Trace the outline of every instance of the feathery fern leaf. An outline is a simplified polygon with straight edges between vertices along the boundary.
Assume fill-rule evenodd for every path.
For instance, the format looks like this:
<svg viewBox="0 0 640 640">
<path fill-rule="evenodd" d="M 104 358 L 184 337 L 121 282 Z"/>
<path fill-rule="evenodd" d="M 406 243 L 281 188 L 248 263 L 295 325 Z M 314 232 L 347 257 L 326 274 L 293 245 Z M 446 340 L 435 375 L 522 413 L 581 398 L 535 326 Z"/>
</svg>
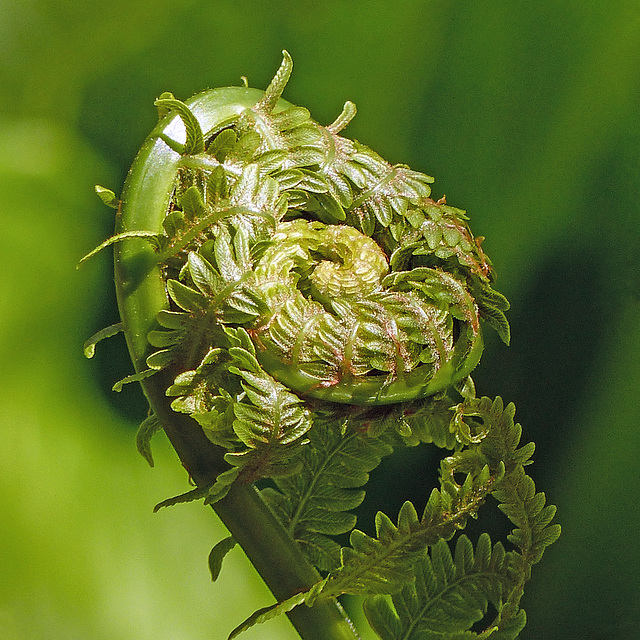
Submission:
<svg viewBox="0 0 640 640">
<path fill-rule="evenodd" d="M 253 482 L 264 476 L 275 477 L 290 475 L 298 471 L 303 463 L 298 459 L 302 448 L 308 441 L 304 437 L 312 426 L 311 414 L 300 398 L 264 371 L 256 358 L 255 348 L 246 331 L 241 328 L 235 329 L 225 328 L 225 338 L 230 346 L 211 350 L 197 369 L 182 373 L 167 391 L 168 395 L 176 397 L 172 404 L 174 410 L 190 413 L 201 425 L 211 441 L 230 450 L 224 458 L 232 467 L 220 475 L 206 497 L 206 503 L 213 503 L 225 496 L 232 482 L 239 478 L 244 482 Z"/>
<path fill-rule="evenodd" d="M 350 533 L 351 548 L 342 548 L 341 564 L 309 593 L 309 600 L 298 596 L 296 602 L 310 605 L 312 600 L 336 597 L 344 593 L 367 596 L 367 612 L 371 622 L 384 640 L 400 638 L 450 639 L 479 637 L 469 628 L 486 614 L 488 602 L 496 609 L 497 615 L 484 634 L 508 640 L 516 638 L 526 619 L 519 602 L 532 565 L 539 560 L 545 547 L 559 537 L 559 526 L 549 524 L 555 513 L 555 507 L 545 507 L 544 495 L 535 493 L 533 482 L 523 471 L 533 447 L 518 447 L 522 429 L 513 421 L 515 410 L 512 404 L 504 406 L 501 399 L 476 398 L 470 394 L 451 412 L 450 429 L 462 446 L 441 464 L 440 489 L 434 489 L 420 518 L 411 503 L 405 503 L 399 513 L 397 525 L 381 512 L 376 515 L 376 538 L 355 529 Z M 517 527 L 508 538 L 517 548 L 506 554 L 500 543 L 491 548 L 488 536 L 482 536 L 475 553 L 468 538 L 460 536 L 453 559 L 446 543 L 491 493 L 499 500 L 501 508 Z M 459 473 L 467 473 L 461 486 L 454 478 Z M 392 596 L 393 609 L 384 596 Z M 418 607 L 416 598 L 427 604 Z"/>
<path fill-rule="evenodd" d="M 448 640 L 464 637 L 461 633 L 469 631 L 472 625 L 485 617 L 490 602 L 497 610 L 500 606 L 505 552 L 499 543 L 492 548 L 489 536 L 484 534 L 480 537 L 475 554 L 470 539 L 463 535 L 458 539 L 453 558 L 446 542 L 441 540 L 431 548 L 430 553 L 424 552 L 416 560 L 414 567 L 416 579 L 391 597 L 391 601 L 380 595 L 367 597 L 364 604 L 365 613 L 373 629 L 384 640 Z M 468 636 L 478 638 L 475 633 Z"/>
<path fill-rule="evenodd" d="M 524 466 L 529 463 L 534 447 L 530 444 L 519 447 L 522 430 L 519 424 L 514 422 L 515 407 L 512 403 L 504 407 L 502 399 L 498 397 L 492 401 L 488 398 L 468 398 L 456 408 L 458 422 L 475 422 L 475 428 L 481 428 L 485 434 L 480 443 L 469 448 L 476 458 L 462 452 L 451 457 L 448 461 L 462 470 L 485 461 L 492 469 L 501 464 L 505 471 L 495 484 L 492 494 L 499 502 L 499 507 L 515 526 L 507 538 L 516 548 L 506 556 L 509 579 L 505 584 L 504 603 L 500 613 L 498 625 L 500 629 L 517 628 L 519 619 L 524 625 L 524 612 L 518 608 L 525 584 L 531 574 L 531 567 L 540 560 L 546 547 L 556 541 L 562 531 L 559 524 L 550 524 L 557 510 L 553 505 L 545 506 L 546 499 L 544 493 L 536 493 L 534 481 L 525 473 Z"/>
<path fill-rule="evenodd" d="M 364 498 L 364 490 L 360 488 L 367 483 L 369 474 L 380 462 L 381 458 L 392 453 L 392 447 L 380 439 L 369 437 L 351 428 L 342 431 L 340 424 L 325 415 L 316 418 L 313 429 L 308 432 L 309 444 L 300 454 L 301 468 L 297 474 L 274 479 L 277 489 L 265 488 L 262 494 L 293 537 L 297 541 L 314 564 L 320 569 L 326 571 L 336 568 L 339 564 L 340 546 L 327 536 L 348 532 L 355 526 L 356 518 L 349 512 L 360 504 Z"/>
<path fill-rule="evenodd" d="M 416 557 L 427 547 L 436 544 L 438 540 L 451 538 L 458 529 L 463 528 L 469 516 L 474 515 L 491 490 L 497 477 L 490 476 L 485 466 L 475 477 L 470 473 L 463 485 L 459 486 L 443 478 L 441 490 L 433 490 L 421 518 L 417 514 L 413 505 L 406 501 L 399 513 L 397 526 L 384 514 L 379 512 L 376 517 L 376 539 L 356 530 L 352 531 L 350 539 L 352 547 L 343 549 L 341 566 L 329 575 L 325 595 L 347 593 L 362 595 L 387 594 L 397 593 L 413 579 L 412 567 Z"/>
</svg>

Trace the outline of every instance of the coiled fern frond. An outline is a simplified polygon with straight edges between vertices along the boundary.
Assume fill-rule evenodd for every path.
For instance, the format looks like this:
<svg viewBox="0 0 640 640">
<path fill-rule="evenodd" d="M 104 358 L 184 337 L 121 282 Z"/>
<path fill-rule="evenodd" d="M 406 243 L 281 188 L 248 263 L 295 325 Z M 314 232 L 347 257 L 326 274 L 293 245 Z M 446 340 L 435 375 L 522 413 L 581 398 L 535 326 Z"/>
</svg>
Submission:
<svg viewBox="0 0 640 640">
<path fill-rule="evenodd" d="M 507 300 L 493 289 L 493 270 L 463 211 L 431 198 L 432 178 L 401 165 L 390 164 L 366 146 L 340 135 L 356 112 L 349 101 L 334 123 L 322 127 L 307 112 L 280 99 L 293 65 L 285 51 L 283 64 L 265 93 L 243 87 L 211 90 L 185 103 L 166 93 L 156 101 L 161 121 L 138 154 L 120 199 L 102 187 L 98 195 L 118 210 L 116 234 L 97 249 L 116 244 L 116 282 L 122 322 L 86 343 L 89 356 L 98 340 L 123 328 L 137 372 L 122 382 L 141 381 L 153 411 L 140 430 L 137 446 L 151 463 L 150 437 L 164 428 L 198 487 L 158 506 L 199 498 L 215 507 L 235 537 L 215 546 L 209 561 L 216 577 L 223 557 L 239 541 L 269 583 L 280 603 L 251 617 L 239 630 L 287 610 L 304 638 L 308 632 L 292 610 L 303 602 L 317 610 L 344 593 L 365 595 L 367 615 L 382 638 L 458 638 L 483 616 L 490 602 L 498 614 L 485 632 L 514 638 L 524 622 L 518 603 L 531 566 L 560 532 L 523 470 L 532 448 L 517 448 L 521 432 L 500 400 L 476 399 L 470 375 L 482 355 L 482 323 L 489 324 L 508 343 Z M 396 448 L 423 442 L 451 450 L 441 469 L 441 489 L 435 489 L 422 516 L 407 502 L 396 524 L 379 513 L 375 539 L 356 530 L 353 510 L 362 502 L 369 472 Z M 455 564 L 445 544 L 492 494 L 515 524 L 512 553 L 482 538 L 475 555 L 466 537 L 458 541 Z M 268 534 L 294 549 L 298 563 L 316 565 L 285 586 L 258 556 Z M 264 531 L 247 531 L 244 519 L 257 512 Z M 352 548 L 341 548 L 334 536 L 350 532 Z M 242 489 L 258 482 L 262 495 L 247 498 Z M 443 598 L 431 624 L 429 598 Z M 394 614 L 383 594 L 393 594 Z M 458 577 L 457 591 L 443 595 Z M 243 499 L 247 513 L 237 515 Z"/>
</svg>

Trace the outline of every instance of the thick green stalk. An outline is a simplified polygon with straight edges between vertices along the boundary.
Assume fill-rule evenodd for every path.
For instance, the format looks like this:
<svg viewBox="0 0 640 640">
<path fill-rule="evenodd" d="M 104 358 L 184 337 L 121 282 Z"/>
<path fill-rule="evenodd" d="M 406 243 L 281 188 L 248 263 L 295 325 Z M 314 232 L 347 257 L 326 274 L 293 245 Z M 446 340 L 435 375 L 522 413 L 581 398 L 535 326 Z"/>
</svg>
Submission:
<svg viewBox="0 0 640 640">
<path fill-rule="evenodd" d="M 274 516 L 253 487 L 235 483 L 225 498 L 214 505 L 215 510 L 279 602 L 298 592 L 306 590 L 322 578 Z M 156 314 L 169 306 L 156 254 L 145 240 L 130 239 L 115 246 L 115 275 L 117 296 L 126 338 L 135 368 L 139 372 L 146 368 L 145 360 L 149 353 L 148 333 L 154 327 Z M 139 153 L 128 177 L 117 219 L 117 232 L 140 230 L 160 231 L 171 195 L 180 155 L 170 149 L 158 138 L 158 134 L 169 130 L 170 135 L 180 138 L 179 121 L 176 117 L 168 127 L 164 124 L 149 137 Z M 144 381 L 142 385 L 151 407 L 157 416 L 189 475 L 198 486 L 210 486 L 221 472 L 229 468 L 223 459 L 225 451 L 210 442 L 198 424 L 188 416 L 173 411 L 165 394 L 177 372 L 167 368 Z M 303 640 L 353 640 L 358 637 L 351 623 L 337 601 L 328 601 L 313 607 L 298 607 L 288 615 Z M 206 93 L 204 99 L 190 105 L 199 118 L 204 130 L 211 130 L 238 113 L 238 105 L 248 107 L 254 104 L 263 93 L 251 89 L 232 88 Z"/>
<path fill-rule="evenodd" d="M 214 510 L 242 548 L 279 603 L 299 592 L 305 591 L 321 580 L 320 576 L 282 525 L 273 515 L 253 486 L 235 483 L 225 498 L 213 505 Z M 183 465 L 197 486 L 210 486 L 220 472 L 229 468 L 222 458 L 223 451 L 208 440 L 197 423 L 188 416 L 172 411 L 164 394 L 167 375 L 164 371 L 142 383 L 145 393 Z M 358 636 L 352 624 L 337 601 L 323 601 L 312 607 L 297 607 L 287 615 L 303 640 L 356 640 Z"/>
</svg>

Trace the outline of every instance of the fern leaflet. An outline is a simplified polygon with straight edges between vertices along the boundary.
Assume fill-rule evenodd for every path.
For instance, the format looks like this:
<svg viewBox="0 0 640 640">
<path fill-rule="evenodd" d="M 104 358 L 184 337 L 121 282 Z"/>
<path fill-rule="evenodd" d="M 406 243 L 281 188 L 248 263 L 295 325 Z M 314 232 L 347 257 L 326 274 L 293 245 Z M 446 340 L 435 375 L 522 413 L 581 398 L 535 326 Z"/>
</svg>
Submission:
<svg viewBox="0 0 640 640">
<path fill-rule="evenodd" d="M 370 471 L 378 465 L 382 457 L 392 453 L 392 447 L 380 439 L 372 438 L 350 428 L 344 432 L 335 420 L 316 418 L 313 429 L 308 432 L 309 446 L 304 448 L 300 456 L 301 468 L 297 474 L 274 479 L 277 489 L 267 488 L 262 491 L 263 496 L 277 514 L 292 536 L 302 547 L 310 559 L 319 569 L 327 571 L 339 566 L 340 546 L 327 536 L 349 532 L 355 526 L 356 516 L 348 512 L 363 502 L 365 492 L 361 487 L 367 483 Z"/>
<path fill-rule="evenodd" d="M 431 548 L 430 553 L 423 552 L 412 566 L 417 578 L 391 597 L 391 602 L 382 595 L 371 596 L 365 600 L 364 607 L 367 618 L 373 629 L 383 638 L 391 640 L 451 640 L 462 637 L 459 632 L 465 632 L 486 615 L 489 602 L 497 609 L 500 605 L 505 552 L 500 542 L 492 548 L 488 533 L 480 537 L 475 553 L 470 539 L 463 535 L 458 539 L 453 558 L 446 542 L 441 540 Z"/>
</svg>

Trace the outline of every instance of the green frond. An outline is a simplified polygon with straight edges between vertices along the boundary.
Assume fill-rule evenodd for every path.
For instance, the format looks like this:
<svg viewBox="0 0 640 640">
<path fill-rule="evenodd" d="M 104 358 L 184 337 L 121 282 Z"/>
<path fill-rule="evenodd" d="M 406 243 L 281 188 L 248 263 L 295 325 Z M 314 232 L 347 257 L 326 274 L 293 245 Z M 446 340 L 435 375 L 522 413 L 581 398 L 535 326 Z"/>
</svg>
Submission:
<svg viewBox="0 0 640 640">
<path fill-rule="evenodd" d="M 407 502 L 400 510 L 397 526 L 385 515 L 379 512 L 376 518 L 376 539 L 356 530 L 352 531 L 350 539 L 352 547 L 342 549 L 341 567 L 329 574 L 324 596 L 348 593 L 359 595 L 394 594 L 399 592 L 414 579 L 414 562 L 426 547 L 435 545 L 438 541 L 450 538 L 456 530 L 462 527 L 467 517 L 478 508 L 480 502 L 488 493 L 489 486 L 482 487 L 469 484 L 465 491 L 459 490 L 453 496 L 446 492 L 444 484 L 441 491 L 434 489 L 423 516 L 419 519 L 413 505 Z"/>
<path fill-rule="evenodd" d="M 248 447 L 255 448 L 265 444 L 273 444 L 288 445 L 301 438 L 311 427 L 311 418 L 309 410 L 305 408 L 302 400 L 291 392 L 283 385 L 264 372 L 255 357 L 255 352 L 251 345 L 251 351 L 238 347 L 230 347 L 229 352 L 232 363 L 228 370 L 242 379 L 241 383 L 245 393 L 243 400 L 234 404 L 235 421 L 233 426 L 238 437 Z"/>
<path fill-rule="evenodd" d="M 515 526 L 508 538 L 517 550 L 510 553 L 507 561 L 509 580 L 505 587 L 504 606 L 499 622 L 500 632 L 506 637 L 512 637 L 507 628 L 515 629 L 524 624 L 524 613 L 518 608 L 525 584 L 530 577 L 531 567 L 540 560 L 547 546 L 556 541 L 561 532 L 560 526 L 551 523 L 556 511 L 553 505 L 545 506 L 546 500 L 544 493 L 537 493 L 534 482 L 525 472 L 523 465 L 528 464 L 534 448 L 532 443 L 519 447 L 522 431 L 520 425 L 514 422 L 515 408 L 512 403 L 505 407 L 500 396 L 493 400 L 486 398 L 468 398 L 456 408 L 456 419 L 481 429 L 485 435 L 479 443 L 471 445 L 467 452 L 456 453 L 446 461 L 452 468 L 447 474 L 452 476 L 454 466 L 461 470 L 477 467 L 485 460 L 487 467 L 497 471 L 492 494 L 499 502 L 499 507 Z"/>
<path fill-rule="evenodd" d="M 318 597 L 327 598 L 347 593 L 371 596 L 392 594 L 397 612 L 408 608 L 419 594 L 430 604 L 421 607 L 421 624 L 436 633 L 433 637 L 455 637 L 437 634 L 463 632 L 484 616 L 489 601 L 499 610 L 503 584 L 511 584 L 513 569 L 502 571 L 506 556 L 500 544 L 492 549 L 487 537 L 482 537 L 475 554 L 466 538 L 460 537 L 453 558 L 444 541 L 452 536 L 490 493 L 516 477 L 512 464 L 510 474 L 505 474 L 505 461 L 494 461 L 493 472 L 481 450 L 486 440 L 491 437 L 497 442 L 487 450 L 491 453 L 500 440 L 505 459 L 510 463 L 509 453 L 517 457 L 520 431 L 513 421 L 513 405 L 504 406 L 501 400 L 477 399 L 470 396 L 465 400 L 465 409 L 457 412 L 466 417 L 488 416 L 482 439 L 469 438 L 466 448 L 447 460 L 442 469 L 440 490 L 434 489 L 420 518 L 411 503 L 404 503 L 395 525 L 386 515 L 379 513 L 376 518 L 376 538 L 354 529 L 350 535 L 351 548 L 342 548 L 340 566 L 331 571 Z M 307 506 L 315 505 L 307 483 L 300 474 L 281 482 L 276 481 L 279 491 L 268 490 L 263 493 L 281 519 L 303 546 L 310 533 L 339 533 L 342 529 L 339 519 L 317 521 L 317 510 L 300 508 L 305 502 L 294 503 L 290 495 L 305 496 Z M 516 482 L 524 494 L 521 498 L 532 518 L 538 518 L 539 526 L 547 526 L 553 514 L 553 509 L 544 508 L 544 500 L 531 494 L 531 487 L 525 482 Z M 391 628 L 399 627 L 379 597 L 370 602 L 380 603 L 377 625 Z M 314 440 L 322 421 L 309 434 L 311 442 L 303 468 L 310 469 L 309 458 L 320 448 Z M 497 630 L 521 614 L 515 605 L 511 614 L 502 617 Z M 316 537 L 316 558 L 325 558 L 327 553 Z M 416 562 L 430 546 L 432 550 L 417 573 Z M 467 472 L 466 480 L 460 486 L 454 479 L 454 473 Z M 552 529 L 538 540 L 550 540 L 556 531 Z M 340 475 L 343 491 L 352 484 Z M 296 518 L 303 535 L 295 535 L 296 527 L 292 525 Z M 519 514 L 507 509 L 508 515 L 519 518 Z M 416 582 L 416 575 L 422 575 L 422 583 Z M 517 531 L 511 541 L 518 544 Z M 450 418 L 452 424 L 456 418 L 455 411 Z"/>
<path fill-rule="evenodd" d="M 415 581 L 406 585 L 401 591 L 391 596 L 391 600 L 381 595 L 368 596 L 364 604 L 365 614 L 375 632 L 385 640 L 441 640 L 466 637 L 475 638 L 480 637 L 468 630 L 486 615 L 489 602 L 499 610 L 501 602 L 502 582 L 504 578 L 503 565 L 505 556 L 503 548 L 499 543 L 492 548 L 489 536 L 484 534 L 480 537 L 475 554 L 470 539 L 463 535 L 458 538 L 453 557 L 446 542 L 442 539 L 427 552 L 422 553 L 414 563 Z M 491 623 L 489 629 L 495 628 Z"/>
<path fill-rule="evenodd" d="M 521 426 L 514 422 L 515 408 L 512 402 L 505 407 L 502 398 L 498 396 L 493 400 L 487 397 L 477 398 L 468 398 L 455 407 L 455 414 L 454 423 L 458 425 L 465 423 L 470 431 L 477 432 L 486 432 L 486 436 L 482 440 L 480 447 L 481 452 L 490 466 L 495 467 L 501 462 L 509 467 L 513 465 L 521 454 L 516 452 L 519 444 L 522 432 Z"/>
<path fill-rule="evenodd" d="M 225 458 L 233 468 L 219 476 L 214 486 L 208 493 L 207 502 L 213 502 L 226 495 L 232 482 L 240 476 L 244 482 L 254 481 L 262 477 L 278 477 L 295 473 L 301 467 L 297 457 L 307 441 L 303 438 L 312 426 L 311 414 L 298 397 L 264 371 L 255 356 L 255 348 L 245 330 L 228 328 L 224 331 L 228 347 L 210 350 L 196 369 L 179 375 L 166 393 L 173 398 L 172 409 L 191 414 L 200 424 L 211 441 L 230 450 Z"/>
<path fill-rule="evenodd" d="M 420 519 L 411 504 L 406 502 L 399 514 L 397 525 L 381 512 L 376 516 L 376 539 L 354 529 L 351 535 L 352 549 L 343 549 L 340 567 L 330 573 L 324 596 L 346 592 L 366 595 L 399 593 L 413 578 L 413 561 L 424 549 L 450 537 L 465 524 L 467 518 L 475 515 L 480 505 L 491 492 L 501 498 L 500 487 L 512 485 L 522 464 L 514 461 L 527 458 L 530 452 L 519 450 L 520 430 L 513 420 L 514 410 L 513 405 L 504 406 L 501 400 L 477 399 L 469 396 L 456 412 L 450 412 L 450 427 L 463 419 L 483 417 L 482 437 L 475 437 L 476 428 L 468 425 L 469 437 L 464 441 L 465 446 L 443 462 L 441 470 L 440 490 L 434 488 Z M 531 486 L 524 480 L 514 484 L 524 492 L 519 501 L 525 505 L 529 518 L 539 518 L 539 526 L 546 526 L 553 515 L 553 509 L 544 509 L 544 500 L 531 494 Z M 472 564 L 468 548 L 461 545 L 456 557 L 456 565 L 459 570 Z M 436 553 L 437 562 L 436 568 L 445 579 L 453 570 L 446 557 Z M 507 514 L 521 524 L 522 515 L 507 507 Z M 454 478 L 454 473 L 466 473 L 466 478 L 461 485 Z M 541 542 L 553 538 L 556 529 L 540 537 Z M 517 543 L 519 533 L 515 531 L 512 541 Z M 499 448 L 501 457 L 497 459 L 493 456 Z"/>
<path fill-rule="evenodd" d="M 355 516 L 349 512 L 360 504 L 364 498 L 364 492 L 361 488 L 368 480 L 370 471 L 378 465 L 382 457 L 391 454 L 392 448 L 380 439 L 367 437 L 358 431 L 349 429 L 343 434 L 338 423 L 325 417 L 317 417 L 313 429 L 308 432 L 309 444 L 302 450 L 300 458 L 302 466 L 299 472 L 288 477 L 275 479 L 276 489 L 263 490 L 263 496 L 274 510 L 278 513 L 282 522 L 312 561 L 322 570 L 334 569 L 339 563 L 339 546 L 325 536 L 349 532 L 355 526 Z"/>
</svg>

